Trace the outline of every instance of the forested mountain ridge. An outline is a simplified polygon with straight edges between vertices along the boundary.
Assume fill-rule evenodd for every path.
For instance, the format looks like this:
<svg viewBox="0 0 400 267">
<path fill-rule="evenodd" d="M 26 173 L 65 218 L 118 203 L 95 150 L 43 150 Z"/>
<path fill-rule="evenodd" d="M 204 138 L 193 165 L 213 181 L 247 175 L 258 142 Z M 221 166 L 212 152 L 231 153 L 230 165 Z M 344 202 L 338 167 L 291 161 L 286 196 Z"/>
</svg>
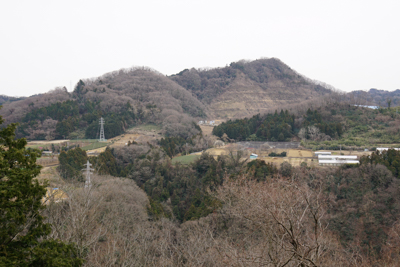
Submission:
<svg viewBox="0 0 400 267">
<path fill-rule="evenodd" d="M 287 104 L 298 103 L 305 100 L 315 99 L 333 92 L 322 85 L 318 85 L 306 78 L 300 75 L 278 59 L 274 58 L 269 59 L 261 59 L 249 62 L 243 61 L 234 62 L 225 67 L 206 70 L 190 69 L 186 69 L 175 75 L 170 76 L 170 78 L 197 96 L 204 104 L 208 105 L 210 115 L 214 118 L 241 118 L 251 116 Z"/>
<path fill-rule="evenodd" d="M 98 119 L 101 117 L 105 118 L 106 139 L 124 133 L 127 128 L 136 124 L 145 123 L 162 124 L 165 135 L 186 137 L 198 133 L 193 118 L 206 117 L 206 107 L 189 92 L 163 75 L 147 68 L 133 68 L 128 70 L 122 70 L 109 73 L 97 78 L 79 81 L 72 93 L 68 93 L 63 87 L 39 96 L 34 96 L 18 101 L 5 103 L 0 113 L 7 123 L 19 122 L 18 136 L 30 139 L 79 138 L 95 138 L 98 131 Z"/>
</svg>

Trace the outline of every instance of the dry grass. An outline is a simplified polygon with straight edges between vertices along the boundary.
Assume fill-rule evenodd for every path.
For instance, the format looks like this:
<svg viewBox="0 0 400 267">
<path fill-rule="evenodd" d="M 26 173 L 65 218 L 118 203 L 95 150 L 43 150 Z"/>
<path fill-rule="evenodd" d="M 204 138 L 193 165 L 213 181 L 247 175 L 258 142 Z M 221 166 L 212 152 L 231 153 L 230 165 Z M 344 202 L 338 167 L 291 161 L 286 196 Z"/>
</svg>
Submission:
<svg viewBox="0 0 400 267">
<path fill-rule="evenodd" d="M 249 153 L 254 153 L 258 155 L 258 159 L 266 162 L 267 163 L 272 163 L 279 168 L 281 163 L 288 162 L 294 166 L 300 166 L 302 162 L 306 162 L 308 166 L 318 166 L 318 161 L 313 156 L 313 152 L 310 150 L 286 149 L 275 149 L 264 151 L 253 149 L 255 150 L 249 150 Z M 235 151 L 235 146 L 231 145 L 227 145 L 226 147 L 222 148 L 212 148 L 207 150 L 206 152 L 213 156 L 216 160 L 218 155 L 229 155 L 230 150 Z M 283 152 L 287 152 L 288 157 L 269 157 L 268 154 L 272 152 L 276 152 L 275 153 L 279 154 Z M 368 152 L 361 152 L 364 153 L 370 153 Z M 353 151 L 353 156 L 355 153 Z"/>
<path fill-rule="evenodd" d="M 313 155 L 312 151 L 308 150 L 304 150 L 290 149 L 287 154 L 288 157 L 313 157 Z"/>
<path fill-rule="evenodd" d="M 50 144 L 59 144 L 65 142 L 67 142 L 72 141 L 67 139 L 68 140 L 58 140 L 46 141 L 42 140 L 34 141 L 36 140 L 32 141 L 31 141 L 27 143 L 27 146 L 35 145 Z"/>
<path fill-rule="evenodd" d="M 129 141 L 133 142 L 133 141 L 137 142 L 138 140 L 142 135 L 138 133 L 128 133 L 120 135 L 108 140 L 108 141 L 112 143 L 110 146 L 115 147 L 125 146 Z"/>
<path fill-rule="evenodd" d="M 199 125 L 202 131 L 204 136 L 211 136 L 212 134 L 212 133 L 214 126 L 200 125 Z"/>
<path fill-rule="evenodd" d="M 212 149 L 208 149 L 206 152 L 211 155 L 214 156 L 224 155 L 228 155 L 229 153 L 230 152 L 226 149 L 222 148 L 210 148 Z"/>
<path fill-rule="evenodd" d="M 36 179 L 40 182 L 43 182 L 48 181 L 50 187 L 60 187 L 64 185 L 66 185 L 65 184 L 64 180 L 60 177 L 56 169 L 56 166 L 52 166 L 54 167 L 44 167 L 42 168 L 40 174 L 34 179 Z"/>
</svg>

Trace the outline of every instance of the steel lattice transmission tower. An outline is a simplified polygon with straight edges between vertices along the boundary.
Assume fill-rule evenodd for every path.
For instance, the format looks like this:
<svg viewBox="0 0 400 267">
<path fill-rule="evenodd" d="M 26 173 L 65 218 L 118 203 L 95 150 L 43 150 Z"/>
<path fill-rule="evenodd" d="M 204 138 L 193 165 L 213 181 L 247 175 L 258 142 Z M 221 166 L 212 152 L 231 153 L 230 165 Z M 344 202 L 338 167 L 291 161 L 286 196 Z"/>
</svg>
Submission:
<svg viewBox="0 0 400 267">
<path fill-rule="evenodd" d="M 86 167 L 87 168 L 82 170 L 86 172 L 86 175 L 85 188 L 89 188 L 90 190 L 91 186 L 91 183 L 90 176 L 94 170 L 94 169 L 91 168 L 92 164 L 88 162 L 90 161 L 88 159 L 86 164 L 84 164 Z"/>
<path fill-rule="evenodd" d="M 105 142 L 106 140 L 104 134 L 104 120 L 101 116 L 100 123 L 100 137 L 99 141 L 101 142 Z"/>
</svg>

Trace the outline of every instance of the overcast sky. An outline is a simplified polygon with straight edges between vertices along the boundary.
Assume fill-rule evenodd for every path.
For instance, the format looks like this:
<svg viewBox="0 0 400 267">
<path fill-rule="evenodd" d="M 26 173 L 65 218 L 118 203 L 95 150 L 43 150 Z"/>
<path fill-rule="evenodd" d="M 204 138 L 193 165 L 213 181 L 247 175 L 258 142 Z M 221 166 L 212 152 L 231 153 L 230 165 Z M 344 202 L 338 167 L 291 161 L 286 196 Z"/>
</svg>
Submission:
<svg viewBox="0 0 400 267">
<path fill-rule="evenodd" d="M 0 65 L 1 77 L 0 94 L 12 96 L 25 96 L 46 92 L 59 86 L 66 86 L 71 92 L 70 83 L 73 88 L 79 79 L 96 77 L 108 72 L 134 66 L 147 66 L 167 75 L 174 74 L 186 68 L 223 67 L 234 61 L 244 59 L 253 60 L 264 57 L 276 57 L 303 75 L 329 84 L 344 91 L 378 89 L 391 90 L 400 89 L 400 25 L 399 18 L 400 0 L 360 1 L 286 0 L 274 1 L 192 0 L 90 1 L 56 1 L 26 1 L 0 1 Z"/>
</svg>

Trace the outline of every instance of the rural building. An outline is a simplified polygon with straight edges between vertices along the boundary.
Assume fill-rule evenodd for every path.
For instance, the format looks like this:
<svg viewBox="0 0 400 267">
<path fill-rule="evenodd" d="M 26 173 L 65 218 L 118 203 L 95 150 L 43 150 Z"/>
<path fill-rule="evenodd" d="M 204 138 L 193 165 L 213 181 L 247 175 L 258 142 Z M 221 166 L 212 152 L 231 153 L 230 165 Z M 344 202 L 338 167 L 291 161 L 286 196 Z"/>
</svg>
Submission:
<svg viewBox="0 0 400 267">
<path fill-rule="evenodd" d="M 42 156 L 49 156 L 53 155 L 53 152 L 51 151 L 42 151 Z"/>
<path fill-rule="evenodd" d="M 258 155 L 253 153 L 250 155 L 250 159 L 257 159 L 258 157 Z"/>
<path fill-rule="evenodd" d="M 357 160 L 357 156 L 355 155 L 319 155 L 318 158 L 320 160 Z"/>
<path fill-rule="evenodd" d="M 318 162 L 320 166 L 337 166 L 345 164 L 359 164 L 359 161 L 357 160 L 357 156 L 353 155 L 319 155 L 318 158 Z"/>
<path fill-rule="evenodd" d="M 322 151 L 319 151 L 314 153 L 316 155 L 314 156 L 325 155 L 331 155 L 331 152 Z"/>
<path fill-rule="evenodd" d="M 199 125 L 203 125 L 216 126 L 215 120 L 208 121 L 206 120 L 204 121 L 199 121 L 198 123 Z"/>
<path fill-rule="evenodd" d="M 359 162 L 360 161 L 356 160 L 339 159 L 335 160 L 319 160 L 319 165 L 322 166 L 339 166 L 345 164 L 359 164 Z"/>
</svg>

